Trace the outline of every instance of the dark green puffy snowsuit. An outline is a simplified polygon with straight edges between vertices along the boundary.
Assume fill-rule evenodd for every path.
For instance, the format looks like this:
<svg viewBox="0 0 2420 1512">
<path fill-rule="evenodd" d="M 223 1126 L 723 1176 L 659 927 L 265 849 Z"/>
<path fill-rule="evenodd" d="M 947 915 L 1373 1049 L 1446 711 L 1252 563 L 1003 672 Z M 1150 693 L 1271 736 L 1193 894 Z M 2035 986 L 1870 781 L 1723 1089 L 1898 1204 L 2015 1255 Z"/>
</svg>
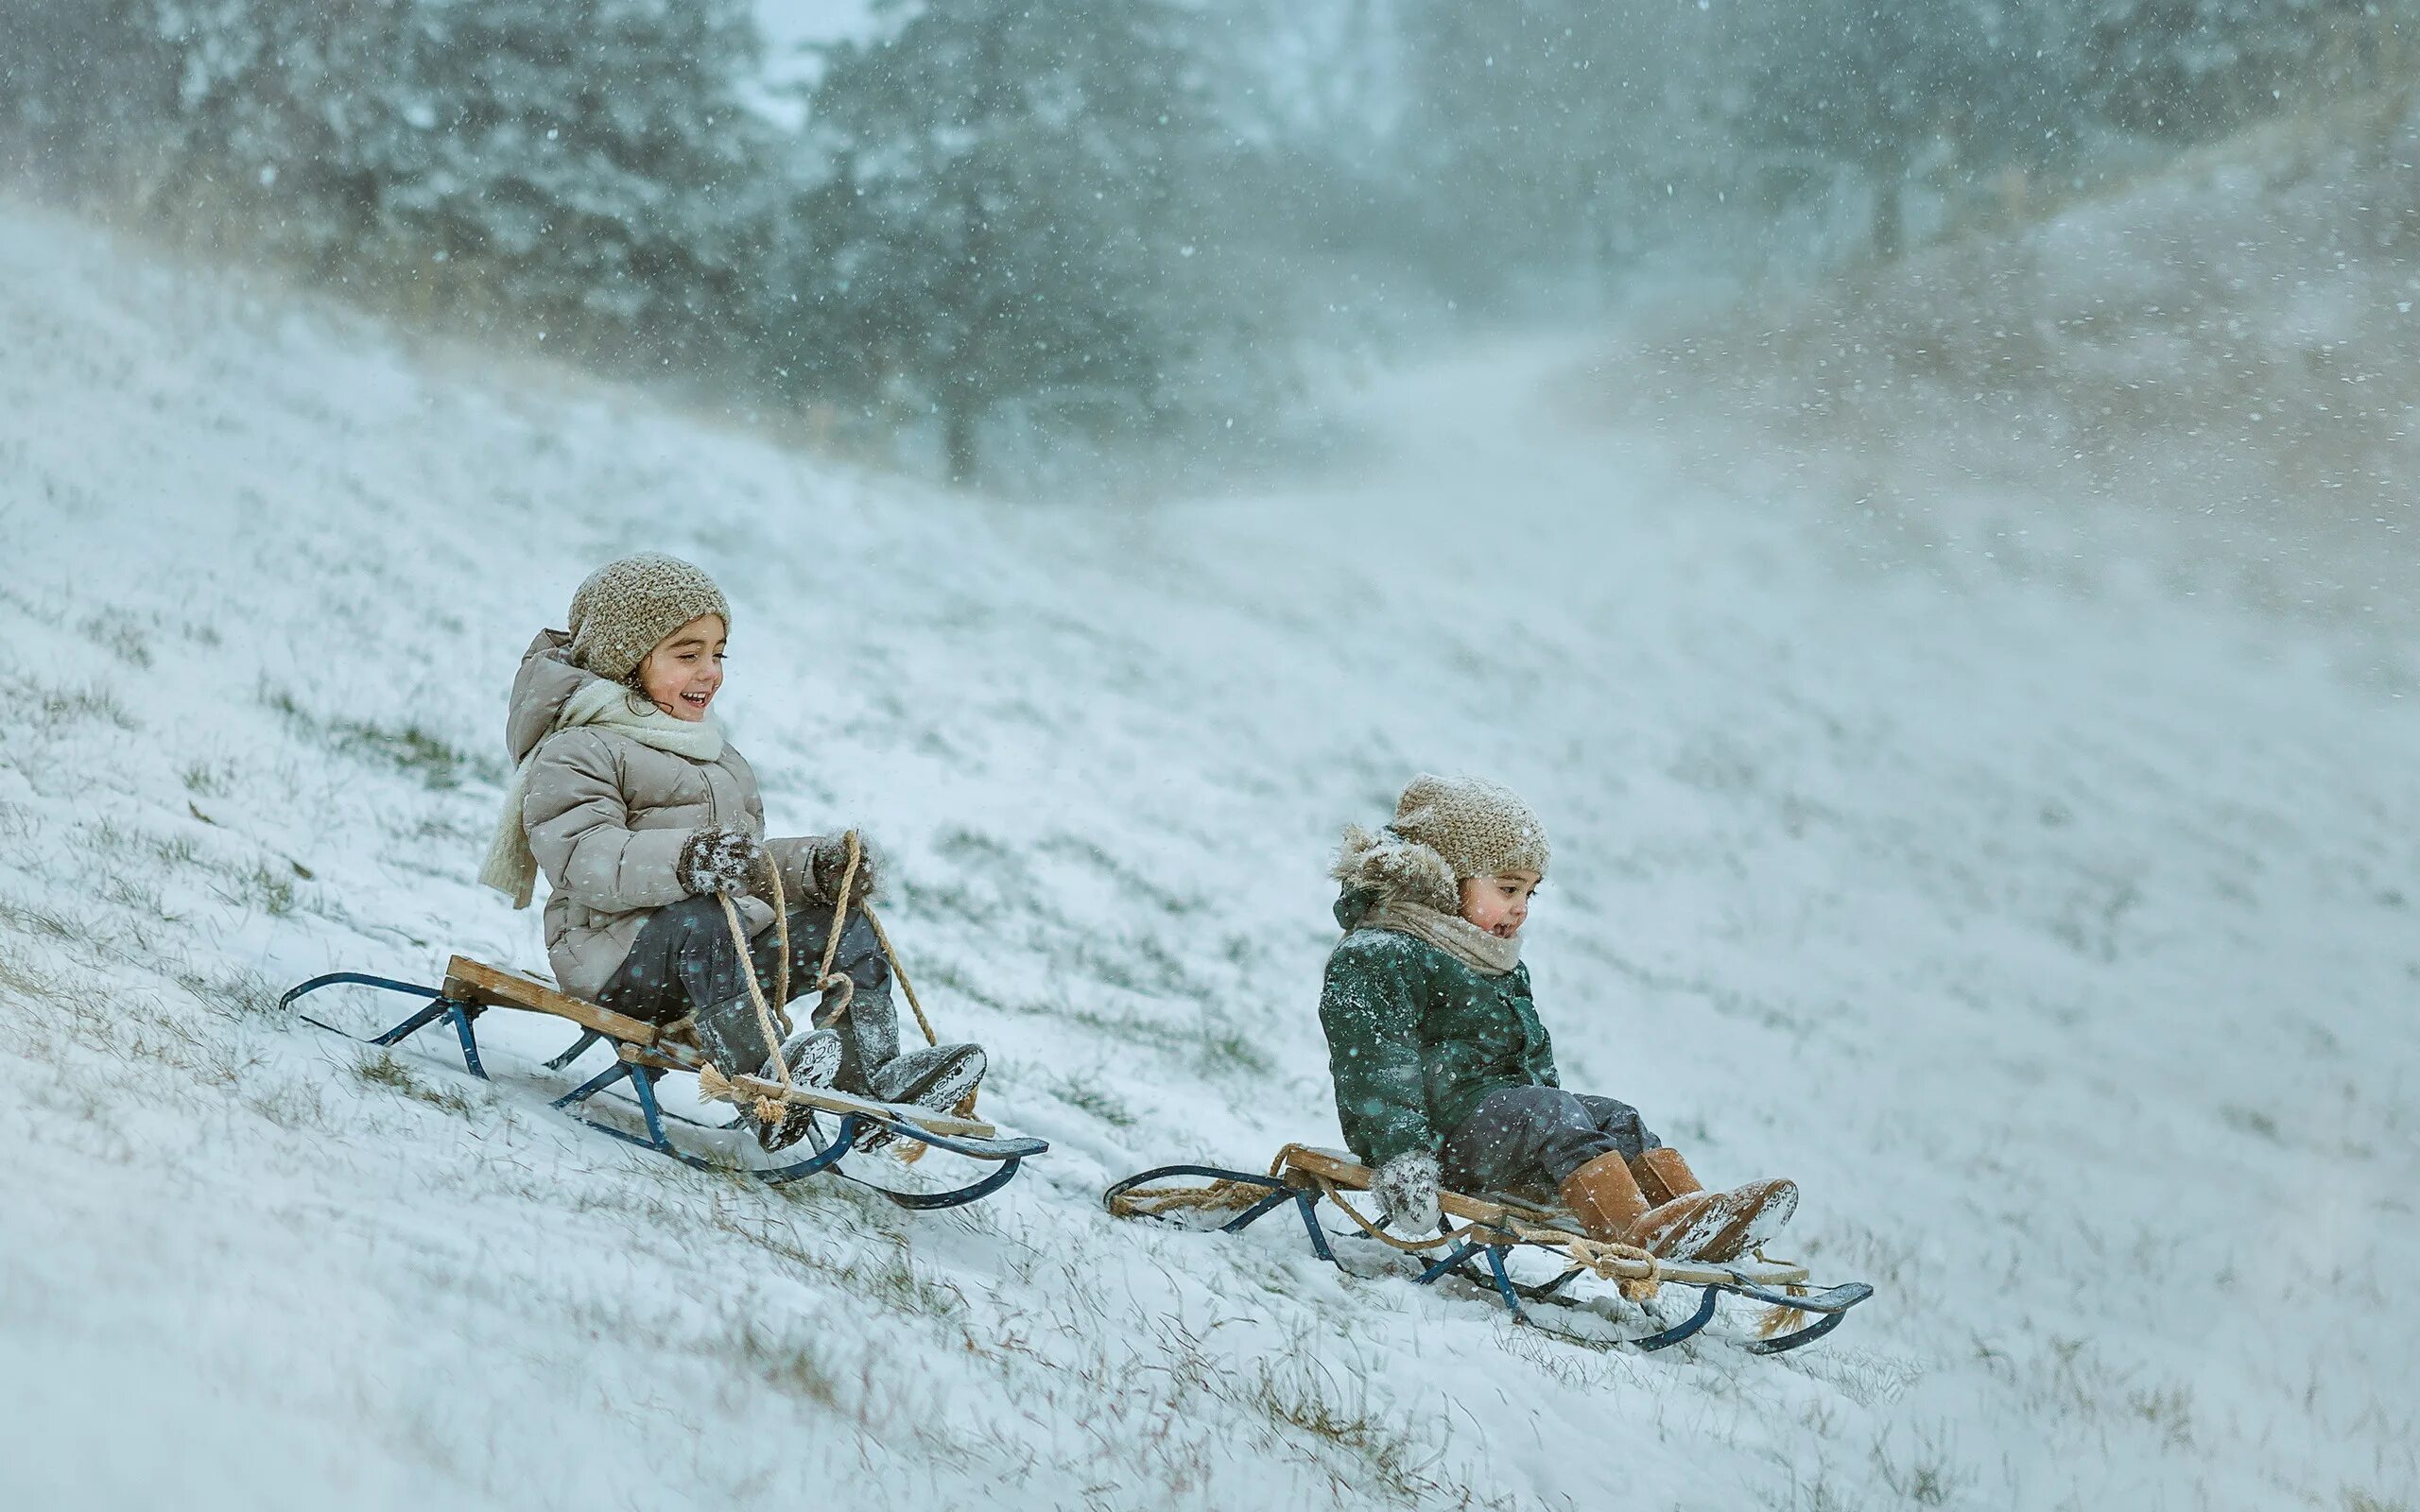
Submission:
<svg viewBox="0 0 2420 1512">
<path fill-rule="evenodd" d="M 1340 1124 L 1347 1143 L 1359 1160 L 1375 1167 L 1408 1152 L 1440 1153 L 1446 1134 L 1462 1122 L 1487 1094 L 1508 1087 L 1560 1086 L 1548 1037 L 1533 1007 L 1526 964 L 1499 977 L 1486 977 L 1420 938 L 1397 932 L 1357 928 L 1376 900 L 1368 890 L 1349 889 L 1335 906 L 1339 924 L 1348 931 L 1327 962 L 1321 1004 Z"/>
</svg>

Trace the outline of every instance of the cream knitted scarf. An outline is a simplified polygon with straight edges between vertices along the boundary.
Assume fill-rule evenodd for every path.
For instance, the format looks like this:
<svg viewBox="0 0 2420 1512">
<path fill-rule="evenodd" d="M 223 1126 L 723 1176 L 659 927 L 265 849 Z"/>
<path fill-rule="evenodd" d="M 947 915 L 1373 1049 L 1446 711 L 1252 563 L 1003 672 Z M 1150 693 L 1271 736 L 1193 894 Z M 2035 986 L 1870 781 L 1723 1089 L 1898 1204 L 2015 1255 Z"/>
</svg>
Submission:
<svg viewBox="0 0 2420 1512">
<path fill-rule="evenodd" d="M 600 679 L 584 682 L 565 703 L 547 734 L 588 725 L 612 730 L 643 745 L 705 763 L 718 761 L 726 744 L 718 726 L 712 720 L 683 721 L 649 705 L 641 709 L 628 685 Z M 523 814 L 529 774 L 544 741 L 543 736 L 517 766 L 506 788 L 493 837 L 477 880 L 512 899 L 515 910 L 529 906 L 539 868 L 527 841 Z"/>
<path fill-rule="evenodd" d="M 1442 950 L 1483 976 L 1506 975 L 1520 964 L 1521 943 L 1518 937 L 1501 938 L 1475 926 L 1462 918 L 1398 898 L 1381 902 L 1362 919 L 1360 927 L 1387 930 L 1411 936 Z"/>
</svg>

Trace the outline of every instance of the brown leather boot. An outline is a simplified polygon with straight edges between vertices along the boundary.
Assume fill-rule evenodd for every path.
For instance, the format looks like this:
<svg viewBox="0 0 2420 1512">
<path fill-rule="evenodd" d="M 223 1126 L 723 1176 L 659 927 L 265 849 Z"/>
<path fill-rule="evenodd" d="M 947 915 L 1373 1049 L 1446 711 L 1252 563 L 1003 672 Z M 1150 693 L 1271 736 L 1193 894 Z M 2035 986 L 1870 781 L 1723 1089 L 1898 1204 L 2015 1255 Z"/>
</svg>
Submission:
<svg viewBox="0 0 2420 1512">
<path fill-rule="evenodd" d="M 1679 1152 L 1667 1145 L 1645 1152 L 1630 1164 L 1634 1176 L 1651 1204 L 1657 1205 L 1704 1190 Z"/>
<path fill-rule="evenodd" d="M 1603 1242 L 1625 1242 L 1623 1236 L 1651 1208 L 1628 1164 L 1616 1153 L 1598 1157 L 1572 1172 L 1560 1185 L 1560 1196 L 1589 1236 Z"/>
<path fill-rule="evenodd" d="M 1719 1214 L 1709 1214 L 1720 1199 L 1699 1192 L 1651 1207 L 1631 1165 L 1620 1155 L 1608 1153 L 1577 1169 L 1561 1184 L 1561 1196 L 1589 1236 L 1603 1242 L 1632 1245 L 1665 1257 L 1673 1253 L 1663 1245 L 1714 1230 Z"/>
<path fill-rule="evenodd" d="M 1666 1259 L 1729 1262 L 1779 1232 L 1794 1213 L 1799 1192 L 1792 1181 L 1775 1178 L 1757 1181 L 1708 1197 L 1680 1153 L 1668 1146 L 1645 1152 L 1634 1164 L 1635 1180 L 1648 1199 L 1657 1203 L 1628 1241 Z"/>
</svg>

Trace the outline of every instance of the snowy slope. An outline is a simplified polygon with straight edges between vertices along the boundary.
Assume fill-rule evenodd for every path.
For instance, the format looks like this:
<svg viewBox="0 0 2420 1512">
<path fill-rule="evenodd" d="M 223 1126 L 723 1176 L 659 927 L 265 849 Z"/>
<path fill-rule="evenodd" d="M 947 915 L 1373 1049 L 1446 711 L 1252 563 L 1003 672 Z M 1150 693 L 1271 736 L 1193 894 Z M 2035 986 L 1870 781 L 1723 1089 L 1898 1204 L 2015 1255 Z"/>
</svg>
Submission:
<svg viewBox="0 0 2420 1512">
<path fill-rule="evenodd" d="M 1790 497 L 1726 503 L 1673 482 L 1646 438 L 1569 429 L 1545 396 L 1574 387 L 1553 352 L 1512 351 L 1374 393 L 1369 467 L 1354 484 L 1118 513 L 976 506 L 791 455 L 622 393 L 447 350 L 416 352 L 348 318 L 158 266 L 71 222 L 0 205 L 0 641 L 13 710 L 0 750 L 0 1503 L 13 1507 L 891 1506 L 2326 1507 L 2406 1505 L 2419 1478 L 2413 1251 L 2420 817 L 2413 704 L 2338 679 L 2316 633 L 2111 586 L 2087 598 L 1986 572 L 1851 575 Z M 541 963 L 536 925 L 470 882 L 498 791 L 501 697 L 519 649 L 598 558 L 649 545 L 704 562 L 736 604 L 728 715 L 786 832 L 864 823 L 906 883 L 890 920 L 944 1027 L 994 1047 L 987 1113 L 1056 1143 L 1003 1198 L 958 1214 L 910 1216 L 822 1183 L 771 1193 L 621 1150 L 546 1113 L 536 1062 L 564 1037 L 498 1024 L 493 1087 L 417 1052 L 387 1061 L 270 1015 L 277 987 L 338 965 L 428 979 L 451 950 Z M 1882 1295 L 1825 1345 L 1764 1362 L 1712 1335 L 1654 1358 L 1543 1343 L 1467 1294 L 1321 1267 L 1278 1223 L 1225 1242 L 1113 1223 L 1096 1201 L 1110 1177 L 1184 1156 L 1254 1166 L 1287 1140 L 1335 1141 L 1314 1008 L 1334 837 L 1422 766 L 1501 775 L 1547 816 L 1557 857 L 1529 950 L 1568 1082 L 1632 1098 L 1714 1178 L 1787 1172 L 1808 1192 L 1790 1249 Z"/>
</svg>

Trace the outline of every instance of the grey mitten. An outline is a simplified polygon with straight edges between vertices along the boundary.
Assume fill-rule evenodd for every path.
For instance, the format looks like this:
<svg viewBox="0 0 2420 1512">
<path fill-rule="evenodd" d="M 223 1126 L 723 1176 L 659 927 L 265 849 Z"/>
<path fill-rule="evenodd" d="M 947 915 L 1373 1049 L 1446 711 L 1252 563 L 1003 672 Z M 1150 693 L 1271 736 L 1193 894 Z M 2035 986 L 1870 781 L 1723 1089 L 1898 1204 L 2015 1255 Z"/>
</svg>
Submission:
<svg viewBox="0 0 2420 1512">
<path fill-rule="evenodd" d="M 1437 1231 L 1441 1220 L 1438 1203 L 1440 1167 L 1434 1155 L 1416 1150 L 1397 1157 L 1378 1168 L 1371 1191 L 1399 1230 L 1412 1237 L 1425 1237 Z"/>
<path fill-rule="evenodd" d="M 836 900 L 848 866 L 848 846 L 845 836 L 815 840 L 808 858 L 808 874 L 819 897 L 828 902 Z M 860 836 L 858 867 L 849 893 L 853 903 L 871 901 L 877 897 L 886 868 L 879 851 Z"/>
<path fill-rule="evenodd" d="M 694 832 L 682 849 L 675 872 L 682 885 L 694 895 L 750 892 L 762 868 L 765 852 L 760 840 L 745 830 L 720 826 L 705 826 Z"/>
</svg>

